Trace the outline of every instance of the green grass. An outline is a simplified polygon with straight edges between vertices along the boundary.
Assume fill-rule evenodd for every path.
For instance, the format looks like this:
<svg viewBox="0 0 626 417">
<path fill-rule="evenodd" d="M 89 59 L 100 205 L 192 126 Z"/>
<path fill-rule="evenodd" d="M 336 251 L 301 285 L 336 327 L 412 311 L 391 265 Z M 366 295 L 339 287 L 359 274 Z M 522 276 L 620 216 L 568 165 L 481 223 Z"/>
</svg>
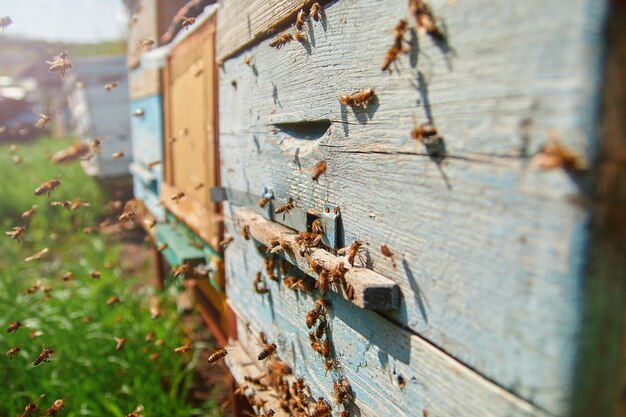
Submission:
<svg viewBox="0 0 626 417">
<path fill-rule="evenodd" d="M 0 349 L 4 352 L 18 344 L 23 350 L 11 360 L 5 355 L 0 356 L 0 415 L 19 415 L 29 401 L 45 394 L 40 406 L 47 409 L 55 399 L 62 398 L 66 404 L 62 416 L 124 416 L 140 404 L 145 407 L 144 416 L 220 415 L 212 401 L 195 408 L 187 400 L 197 356 L 183 358 L 174 353 L 172 349 L 186 342 L 180 330 L 179 315 L 166 293 L 161 300 L 162 317 L 152 321 L 147 305 L 150 287 L 141 287 L 136 279 L 123 275 L 119 267 L 105 268 L 108 263 L 116 265 L 121 244 L 113 238 L 82 233 L 83 227 L 97 225 L 104 213 L 107 199 L 96 181 L 86 176 L 78 165 L 56 166 L 47 161 L 46 155 L 68 145 L 71 141 L 43 138 L 17 150 L 25 161 L 19 165 L 12 163 L 7 144 L 0 147 L 0 224 L 3 232 L 23 223 L 27 228 L 23 241 L 18 243 L 5 236 L 0 236 L 0 322 L 1 326 Z M 62 184 L 50 198 L 34 195 L 34 190 L 40 183 L 60 174 Z M 78 198 L 91 203 L 90 207 L 71 212 L 59 207 L 49 207 L 50 201 Z M 51 362 L 34 367 L 33 362 L 43 345 L 52 347 L 57 351 Z M 53 288 L 47 301 L 43 292 L 25 295 L 24 290 L 39 281 L 44 286 Z M 23 258 L 48 246 L 51 251 L 41 261 L 23 262 Z M 6 334 L 8 324 L 19 319 L 28 326 L 13 334 Z M 30 221 L 21 219 L 20 214 L 34 204 L 38 205 L 38 212 Z M 163 339 L 166 345 L 160 346 L 144 341 L 147 331 L 156 331 L 156 339 Z M 116 353 L 114 335 L 128 340 L 123 349 Z M 74 273 L 74 281 L 62 282 L 61 277 L 67 270 Z M 105 301 L 115 295 L 122 299 L 122 303 L 110 306 Z M 89 273 L 94 270 L 101 270 L 101 279 L 93 280 Z M 151 361 L 148 357 L 155 352 L 160 352 L 159 360 Z M 38 330 L 44 333 L 32 340 L 29 333 Z M 86 316 L 92 317 L 89 323 L 82 322 Z"/>
</svg>

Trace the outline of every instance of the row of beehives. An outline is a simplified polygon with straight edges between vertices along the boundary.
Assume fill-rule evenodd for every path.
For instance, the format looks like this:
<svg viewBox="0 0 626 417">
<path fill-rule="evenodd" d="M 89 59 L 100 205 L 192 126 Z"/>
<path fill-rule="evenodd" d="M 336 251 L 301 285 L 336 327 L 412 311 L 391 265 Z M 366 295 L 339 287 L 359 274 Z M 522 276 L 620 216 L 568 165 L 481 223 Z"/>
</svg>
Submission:
<svg viewBox="0 0 626 417">
<path fill-rule="evenodd" d="M 477 0 L 464 4 L 410 0 L 407 7 L 392 1 L 361 0 L 332 2 L 288 1 L 279 4 L 251 1 L 236 4 L 231 0 L 199 16 L 171 44 L 144 53 L 130 75 L 135 194 L 147 206 L 148 226 L 156 247 L 178 274 L 185 275 L 204 316 L 220 342 L 231 349 L 212 358 L 224 358 L 251 401 L 274 410 L 295 414 L 306 408 L 301 385 L 286 386 L 281 374 L 287 365 L 308 386 L 310 411 L 332 405 L 334 413 L 373 415 L 523 415 L 564 414 L 568 411 L 576 349 L 570 346 L 578 327 L 565 236 L 573 236 L 581 222 L 578 209 L 565 203 L 565 197 L 577 188 L 563 172 L 546 174 L 541 168 L 579 170 L 583 161 L 554 141 L 527 170 L 526 160 L 548 137 L 530 130 L 529 123 L 568 130 L 580 123 L 569 104 L 586 75 L 582 69 L 571 74 L 572 85 L 559 84 L 547 93 L 531 68 L 520 70 L 517 59 L 501 60 L 501 52 L 484 46 L 499 41 L 548 43 L 548 48 L 581 35 L 564 23 L 551 32 L 513 32 L 511 24 L 521 18 L 503 5 L 493 7 L 504 18 L 493 22 L 485 39 Z M 567 53 L 547 63 L 540 51 L 532 50 L 523 62 L 543 62 L 542 71 L 555 77 L 571 58 Z M 259 332 L 283 362 L 257 362 Z M 526 22 L 546 14 L 540 1 L 526 4 Z M 466 33 L 452 44 L 447 33 Z"/>
</svg>

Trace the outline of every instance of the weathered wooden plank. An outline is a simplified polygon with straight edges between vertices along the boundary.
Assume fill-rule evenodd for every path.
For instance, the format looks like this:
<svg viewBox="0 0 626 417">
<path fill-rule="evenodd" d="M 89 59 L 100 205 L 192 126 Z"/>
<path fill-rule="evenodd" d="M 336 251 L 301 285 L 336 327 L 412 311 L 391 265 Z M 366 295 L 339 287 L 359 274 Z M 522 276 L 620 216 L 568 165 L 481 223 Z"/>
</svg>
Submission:
<svg viewBox="0 0 626 417">
<path fill-rule="evenodd" d="M 308 9 L 316 0 L 224 0 L 220 1 L 220 9 L 217 22 L 219 37 L 217 45 L 217 55 L 219 61 L 224 61 L 245 48 L 275 33 L 277 27 L 295 23 L 296 13 L 302 8 Z M 327 2 L 317 0 L 322 4 Z"/>
<path fill-rule="evenodd" d="M 433 416 L 546 416 L 544 412 L 512 395 L 458 362 L 426 341 L 405 331 L 373 312 L 362 310 L 333 293 L 327 296 L 332 302 L 328 319 L 330 332 L 338 363 L 337 369 L 325 372 L 321 357 L 310 348 L 305 321 L 306 312 L 312 309 L 315 299 L 314 295 L 301 295 L 283 288 L 282 284 L 270 282 L 271 295 L 262 297 L 249 291 L 255 270 L 262 268 L 261 256 L 249 257 L 249 250 L 254 245 L 238 236 L 227 250 L 226 267 L 228 276 L 227 287 L 230 302 L 238 317 L 238 337 L 241 344 L 252 353 L 258 350 L 256 336 L 262 330 L 270 342 L 276 343 L 278 356 L 292 366 L 295 375 L 304 377 L 314 397 L 323 396 L 328 399 L 332 398 L 333 382 L 344 376 L 349 380 L 356 397 L 356 404 L 364 416 L 376 416 L 421 415 L 423 409 Z M 398 376 L 402 376 L 406 384 L 404 390 L 398 386 Z M 251 329 L 247 337 L 244 329 L 246 324 Z"/>
<path fill-rule="evenodd" d="M 320 210 L 325 201 L 340 206 L 346 243 L 358 239 L 369 243 L 368 252 L 371 269 L 399 283 L 403 303 L 398 313 L 388 315 L 498 384 L 557 415 L 570 412 L 574 368 L 578 352 L 584 264 L 586 254 L 588 209 L 574 203 L 571 197 L 580 193 L 579 181 L 559 171 L 543 172 L 529 160 L 546 141 L 546 128 L 555 129 L 564 143 L 588 162 L 593 159 L 596 140 L 593 112 L 588 111 L 589 103 L 598 103 L 601 31 L 605 7 L 589 0 L 567 2 L 533 0 L 513 5 L 479 0 L 464 2 L 431 1 L 436 14 L 445 19 L 450 42 L 447 52 L 427 37 L 418 38 L 419 54 L 400 57 L 400 73 L 382 74 L 379 66 L 393 39 L 388 31 L 402 18 L 411 19 L 406 9 L 391 1 L 358 0 L 328 5 L 324 25 L 314 22 L 305 28 L 308 44 L 293 42 L 276 51 L 265 40 L 249 51 L 224 63 L 220 83 L 220 131 L 223 186 L 259 195 L 266 186 L 273 189 L 277 202 L 295 198 L 300 206 Z M 409 137 L 415 113 L 419 122 L 431 118 L 444 138 L 448 157 L 439 165 Z M 365 110 L 353 110 L 339 105 L 338 93 L 355 91 L 373 86 L 378 98 Z M 320 159 L 328 162 L 328 171 L 317 183 L 310 180 L 311 169 Z M 397 269 L 378 250 L 385 243 L 396 253 Z M 318 132 L 312 135 L 310 122 L 317 122 Z M 250 67 L 242 62 L 245 56 L 252 59 Z M 251 249 L 243 259 L 255 256 Z"/>
<path fill-rule="evenodd" d="M 314 249 L 309 253 L 310 259 L 318 262 L 329 270 L 342 261 L 346 269 L 344 277 L 346 284 L 352 286 L 355 295 L 350 301 L 362 308 L 382 311 L 396 309 L 399 305 L 399 293 L 397 284 L 389 279 L 366 268 L 352 267 L 345 257 L 336 256 L 323 249 Z M 234 220 L 239 224 L 248 226 L 251 237 L 268 247 L 270 241 L 279 238 L 285 241 L 289 250 L 283 250 L 276 253 L 306 272 L 310 267 L 309 260 L 299 253 L 298 246 L 295 242 L 297 233 L 286 227 L 268 220 L 248 209 L 242 208 L 235 212 Z M 332 285 L 331 289 L 346 299 L 350 299 L 339 285 Z M 311 270 L 310 275 L 317 278 L 318 274 Z"/>
</svg>

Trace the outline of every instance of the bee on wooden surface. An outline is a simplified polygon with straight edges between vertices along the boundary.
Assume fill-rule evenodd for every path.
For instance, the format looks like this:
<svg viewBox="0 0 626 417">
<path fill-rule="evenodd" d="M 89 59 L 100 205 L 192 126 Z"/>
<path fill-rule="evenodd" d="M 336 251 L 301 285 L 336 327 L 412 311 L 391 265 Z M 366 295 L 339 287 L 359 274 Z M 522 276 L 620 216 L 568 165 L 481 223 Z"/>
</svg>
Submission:
<svg viewBox="0 0 626 417">
<path fill-rule="evenodd" d="M 137 207 L 135 202 L 133 198 L 124 205 L 124 209 L 122 213 L 118 218 L 118 221 L 123 222 L 129 222 L 133 220 L 135 218 Z"/>
<path fill-rule="evenodd" d="M 330 356 L 331 350 L 331 343 L 329 339 L 327 338 L 322 342 L 321 347 L 321 349 L 319 353 L 324 357 L 327 358 Z"/>
<path fill-rule="evenodd" d="M 424 0 L 409 0 L 409 10 L 415 19 L 418 26 L 423 29 L 434 38 L 438 40 L 445 40 L 445 35 L 437 25 L 436 20 L 430 7 Z"/>
<path fill-rule="evenodd" d="M 35 189 L 35 195 L 38 196 L 45 194 L 49 197 L 53 191 L 61 185 L 59 178 L 55 178 L 41 184 L 40 186 Z"/>
<path fill-rule="evenodd" d="M 324 310 L 321 304 L 316 304 L 312 310 L 307 313 L 306 318 L 306 324 L 309 329 L 313 327 L 321 315 L 324 314 Z"/>
<path fill-rule="evenodd" d="M 19 346 L 15 346 L 7 351 L 6 354 L 9 358 L 10 359 L 14 358 L 12 357 L 14 356 L 21 351 L 21 348 Z"/>
<path fill-rule="evenodd" d="M 304 256 L 304 255 L 309 248 L 317 247 L 321 244 L 322 240 L 322 236 L 318 234 L 309 232 L 302 232 L 295 236 L 295 243 L 298 245 L 300 254 Z"/>
<path fill-rule="evenodd" d="M 399 21 L 399 22 L 396 26 L 393 31 L 394 35 L 394 46 L 399 49 L 403 48 L 402 44 L 403 45 L 405 33 L 407 29 L 408 23 L 405 19 L 403 19 Z"/>
<path fill-rule="evenodd" d="M 396 265 L 395 258 L 394 254 L 387 245 L 382 245 L 380 249 L 381 249 L 381 251 L 382 255 L 390 259 L 391 260 L 393 269 L 396 269 Z"/>
<path fill-rule="evenodd" d="M 4 31 L 7 27 L 11 25 L 13 22 L 10 16 L 4 16 L 0 17 L 0 32 Z"/>
<path fill-rule="evenodd" d="M 220 349 L 211 355 L 207 358 L 207 362 L 212 366 L 216 364 L 219 360 L 223 359 L 228 353 L 229 352 L 225 349 Z"/>
<path fill-rule="evenodd" d="M 295 25 L 297 30 L 300 31 L 302 30 L 305 22 L 307 18 L 307 15 L 303 8 L 298 12 Z"/>
<path fill-rule="evenodd" d="M 198 191 L 199 190 L 203 188 L 204 187 L 204 183 L 200 182 L 202 183 L 199 183 L 194 186 L 194 190 Z"/>
<path fill-rule="evenodd" d="M 188 30 L 189 28 L 189 26 L 193 25 L 195 22 L 196 21 L 194 17 L 188 17 L 190 18 L 184 17 L 181 18 L 182 22 L 182 27 Z"/>
<path fill-rule="evenodd" d="M 545 170 L 549 170 L 557 168 L 563 168 L 567 170 L 579 171 L 585 168 L 583 160 L 573 151 L 562 145 L 556 132 L 549 132 L 549 141 L 533 159 L 535 165 Z"/>
<path fill-rule="evenodd" d="M 297 281 L 293 283 L 288 287 L 292 290 L 298 290 L 304 293 L 309 293 L 312 289 L 312 287 L 304 280 L 297 280 Z"/>
<path fill-rule="evenodd" d="M 322 293 L 324 293 L 328 291 L 330 287 L 330 274 L 328 270 L 324 269 L 318 274 L 318 276 L 317 285 Z"/>
<path fill-rule="evenodd" d="M 405 53 L 409 51 L 409 49 L 403 47 L 404 35 L 407 28 L 407 24 L 406 20 L 400 20 L 394 29 L 394 41 L 391 47 L 387 50 L 383 64 L 381 68 L 382 71 L 388 71 L 391 75 L 392 71 L 390 67 L 393 62 L 395 62 L 397 58 L 400 53 Z"/>
<path fill-rule="evenodd" d="M 417 142 L 421 142 L 428 146 L 428 144 L 425 140 L 432 137 L 437 135 L 438 133 L 437 129 L 429 122 L 418 125 L 417 124 L 411 132 L 411 137 Z"/>
<path fill-rule="evenodd" d="M 353 94 L 341 94 L 339 97 L 340 104 L 349 106 L 354 107 L 358 107 L 365 108 L 369 102 L 374 96 L 375 92 L 373 88 L 367 88 Z"/>
<path fill-rule="evenodd" d="M 266 284 L 265 280 L 262 279 L 262 274 L 261 272 L 257 272 L 255 280 L 253 282 L 253 287 L 254 291 L 258 294 L 265 294 L 269 292 L 269 288 L 267 288 L 267 284 Z"/>
<path fill-rule="evenodd" d="M 243 225 L 240 232 L 241 232 L 241 234 L 245 240 L 250 240 L 250 229 L 248 225 Z"/>
<path fill-rule="evenodd" d="M 307 39 L 304 33 L 304 32 L 299 31 L 295 31 L 293 35 L 293 37 L 296 41 L 301 42 L 305 42 Z"/>
<path fill-rule="evenodd" d="M 260 361 L 266 359 L 267 359 L 272 355 L 274 354 L 277 348 L 276 344 L 272 343 L 264 346 L 262 350 L 258 355 L 257 359 Z"/>
<path fill-rule="evenodd" d="M 274 210 L 275 214 L 285 213 L 290 214 L 291 214 L 291 210 L 296 207 L 296 205 L 295 201 L 291 198 L 289 198 L 289 199 L 286 203 L 279 207 Z"/>
<path fill-rule="evenodd" d="M 95 280 L 99 279 L 101 276 L 101 275 L 100 271 L 95 270 L 90 273 L 91 278 Z"/>
<path fill-rule="evenodd" d="M 155 43 L 154 39 L 150 37 L 141 41 L 140 46 L 140 48 L 148 48 L 153 45 L 155 44 Z"/>
<path fill-rule="evenodd" d="M 176 204 L 178 204 L 181 198 L 185 197 L 185 193 L 181 191 L 176 193 L 171 196 L 171 200 L 176 202 Z"/>
<path fill-rule="evenodd" d="M 112 154 L 112 156 L 113 159 L 120 159 L 124 157 L 125 155 L 126 154 L 122 151 L 119 151 Z"/>
<path fill-rule="evenodd" d="M 120 351 L 124 346 L 126 342 L 126 338 L 113 337 L 116 343 L 115 352 Z"/>
<path fill-rule="evenodd" d="M 224 239 L 221 241 L 220 241 L 219 245 L 222 249 L 226 249 L 230 243 L 234 241 L 234 239 L 233 237 L 229 235 L 225 235 Z"/>
<path fill-rule="evenodd" d="M 259 198 L 258 203 L 259 207 L 264 208 L 270 202 L 272 198 L 270 197 L 264 197 L 260 199 Z"/>
<path fill-rule="evenodd" d="M 151 354 L 150 353 L 149 360 L 154 362 L 160 358 L 160 354 L 159 352 L 155 352 Z"/>
<path fill-rule="evenodd" d="M 149 230 L 156 226 L 157 222 L 157 220 L 153 218 L 149 219 L 144 219 L 143 223 L 148 230 Z"/>
<path fill-rule="evenodd" d="M 168 248 L 168 244 L 167 243 L 163 243 L 157 246 L 157 250 L 158 252 L 162 252 Z"/>
<path fill-rule="evenodd" d="M 321 397 L 320 396 L 311 415 L 311 417 L 330 417 L 332 412 L 332 407 Z"/>
<path fill-rule="evenodd" d="M 317 181 L 321 175 L 325 173 L 327 168 L 327 162 L 325 161 L 319 161 L 315 166 L 312 173 L 312 179 L 313 181 Z"/>
<path fill-rule="evenodd" d="M 39 114 L 40 118 L 39 119 L 36 123 L 36 127 L 42 128 L 46 126 L 51 120 L 52 122 L 52 117 L 49 116 L 44 114 Z"/>
<path fill-rule="evenodd" d="M 277 237 L 270 239 L 268 242 L 268 246 L 265 253 L 269 253 L 274 254 L 280 251 L 286 251 L 290 248 L 289 247 L 286 241 L 281 237 Z"/>
<path fill-rule="evenodd" d="M 335 399 L 336 404 L 343 404 L 349 402 L 353 400 L 353 395 L 351 386 L 348 380 L 344 377 L 338 382 L 340 383 L 334 382 L 333 385 L 334 385 Z"/>
<path fill-rule="evenodd" d="M 319 21 L 321 9 L 320 3 L 316 2 L 312 4 L 309 14 L 311 18 L 313 18 L 316 22 Z"/>
<path fill-rule="evenodd" d="M 26 229 L 26 227 L 22 226 L 16 226 L 12 228 L 12 230 L 5 232 L 5 236 L 6 235 L 10 236 L 12 240 L 15 240 L 19 242 L 21 241 L 21 238 Z"/>
<path fill-rule="evenodd" d="M 46 396 L 43 394 L 38 397 L 38 398 L 33 401 L 32 401 L 25 406 L 24 411 L 20 416 L 21 417 L 31 417 L 32 413 L 38 409 L 38 407 L 37 403 Z"/>
<path fill-rule="evenodd" d="M 360 252 L 362 249 L 362 245 L 363 245 L 361 241 L 356 240 L 348 247 L 341 248 L 336 252 L 339 254 L 346 254 L 348 262 L 351 266 L 354 266 L 354 262 L 357 255 L 360 256 Z M 363 262 L 363 259 L 360 260 Z"/>
<path fill-rule="evenodd" d="M 59 400 L 55 400 L 51 407 L 47 409 L 46 413 L 42 416 L 45 417 L 55 417 L 59 415 L 61 413 L 62 409 L 65 405 L 63 400 L 61 399 L 57 399 Z"/>
<path fill-rule="evenodd" d="M 309 263 L 309 268 L 304 272 L 307 274 L 314 272 L 318 274 L 323 270 L 326 268 L 324 262 L 318 259 L 313 259 L 308 253 L 304 253 L 305 258 L 306 258 Z"/>
<path fill-rule="evenodd" d="M 43 348 L 42 352 L 40 353 L 33 363 L 34 366 L 37 366 L 43 362 L 50 362 L 50 359 L 51 355 L 55 353 L 54 349 L 52 348 Z"/>
<path fill-rule="evenodd" d="M 267 276 L 272 280 L 274 281 L 278 281 L 278 279 L 275 274 L 274 269 L 275 271 L 275 258 L 271 253 L 270 255 L 264 258 L 264 264 Z"/>
<path fill-rule="evenodd" d="M 49 249 L 47 247 L 43 249 L 24 259 L 24 261 L 28 262 L 36 260 L 41 260 L 45 254 L 46 255 L 49 251 Z"/>
<path fill-rule="evenodd" d="M 326 330 L 328 324 L 326 318 L 322 316 L 316 329 L 315 335 L 317 339 L 321 339 L 323 336 Z"/>
<path fill-rule="evenodd" d="M 294 39 L 292 34 L 287 32 L 285 32 L 276 37 L 276 38 L 269 43 L 270 46 L 275 48 L 278 50 L 282 48 L 285 45 L 290 42 Z"/>
<path fill-rule="evenodd" d="M 331 280 L 334 282 L 338 282 L 342 284 L 343 286 L 345 283 L 345 279 L 344 277 L 347 270 L 343 261 L 340 261 L 331 269 L 330 274 Z"/>
<path fill-rule="evenodd" d="M 188 264 L 183 264 L 181 265 L 173 266 L 172 269 L 172 273 L 174 277 L 184 276 L 188 272 L 190 268 Z"/>
<path fill-rule="evenodd" d="M 314 334 L 315 333 L 310 332 L 309 335 L 310 344 L 312 349 L 319 354 L 321 354 L 322 348 L 321 344 L 320 343 L 316 338 Z"/>
<path fill-rule="evenodd" d="M 404 390 L 406 383 L 404 378 L 402 375 L 398 375 L 397 378 L 398 385 L 401 390 Z"/>
<path fill-rule="evenodd" d="M 145 113 L 143 109 L 138 108 L 131 114 L 135 117 L 140 117 L 144 115 Z"/>
<path fill-rule="evenodd" d="M 106 302 L 107 305 L 113 305 L 121 302 L 121 299 L 117 296 L 111 296 Z"/>
<path fill-rule="evenodd" d="M 292 368 L 285 362 L 278 360 L 273 360 L 268 363 L 268 368 L 270 372 L 281 376 L 290 375 L 293 373 Z"/>
<path fill-rule="evenodd" d="M 161 164 L 161 161 L 159 160 L 154 160 L 150 162 L 149 161 L 148 166 L 149 168 L 153 168 Z"/>
<path fill-rule="evenodd" d="M 174 352 L 178 354 L 186 353 L 192 351 L 193 347 L 191 344 L 186 344 L 184 345 L 183 345 L 174 349 Z"/>
<path fill-rule="evenodd" d="M 326 359 L 324 362 L 324 366 L 326 373 L 334 368 L 335 368 L 335 361 L 331 359 Z"/>
<path fill-rule="evenodd" d="M 319 219 L 314 220 L 311 225 L 311 232 L 315 234 L 322 235 L 325 233 L 323 224 L 322 220 L 318 218 Z"/>
<path fill-rule="evenodd" d="M 61 53 L 58 60 L 52 61 L 46 61 L 46 63 L 50 65 L 49 70 L 51 72 L 58 72 L 63 80 L 67 71 L 69 71 L 72 67 L 72 63 L 67 57 L 67 53 Z"/>
<path fill-rule="evenodd" d="M 21 215 L 22 218 L 29 219 L 33 217 L 36 214 L 37 210 L 37 206 L 35 205 L 34 204 L 31 208 L 23 212 Z"/>
</svg>

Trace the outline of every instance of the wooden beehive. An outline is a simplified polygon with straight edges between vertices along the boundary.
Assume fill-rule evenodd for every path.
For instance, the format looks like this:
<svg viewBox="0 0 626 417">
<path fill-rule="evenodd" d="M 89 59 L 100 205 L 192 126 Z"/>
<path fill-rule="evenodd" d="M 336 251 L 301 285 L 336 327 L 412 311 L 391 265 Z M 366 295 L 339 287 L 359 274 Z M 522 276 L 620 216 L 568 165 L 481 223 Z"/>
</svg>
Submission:
<svg viewBox="0 0 626 417">
<path fill-rule="evenodd" d="M 280 50 L 269 45 L 282 33 L 292 33 L 299 9 L 308 11 L 313 1 L 223 0 L 217 19 L 217 58 L 222 64 L 219 83 L 220 167 L 226 231 L 236 238 L 225 253 L 228 301 L 236 314 L 240 338 L 228 362 L 237 378 L 264 373 L 262 364 L 250 371 L 249 363 L 255 363 L 255 335 L 262 331 L 279 346 L 277 351 L 310 386 L 312 397 L 333 397 L 333 382 L 347 377 L 356 398 L 350 408 L 368 416 L 495 416 L 610 415 L 618 384 L 616 375 L 624 301 L 624 198 L 624 130 L 615 119 L 624 109 L 624 87 L 607 56 L 623 57 L 624 41 L 620 37 L 606 49 L 603 35 L 610 6 L 613 18 L 624 10 L 591 0 L 503 2 L 429 0 L 444 37 L 418 27 L 404 0 L 341 0 L 324 5 L 319 21 L 308 19 L 302 30 L 305 40 L 287 42 Z M 327 373 L 323 360 L 310 346 L 305 318 L 320 294 L 295 292 L 266 277 L 267 294 L 253 291 L 257 271 L 267 275 L 259 245 L 280 237 L 292 244 L 295 233 L 308 230 L 317 217 L 326 223 L 325 247 L 311 252 L 310 257 L 332 267 L 339 261 L 335 249 L 358 240 L 364 242 L 364 260 L 345 276 L 356 292 L 351 301 L 345 291 L 330 291 L 329 327 L 337 366 Z M 394 40 L 393 30 L 402 18 L 409 23 L 398 59 L 387 72 L 380 69 Z M 373 88 L 376 96 L 363 108 L 340 104 L 339 96 Z M 308 269 L 308 260 L 295 248 L 277 253 L 302 274 Z M 438 129 L 434 141 L 415 141 L 411 131 L 427 121 Z M 327 171 L 314 182 L 311 177 L 315 164 L 327 162 Z M 291 213 L 275 214 L 274 210 L 291 199 L 296 203 Z M 562 159 L 554 140 L 576 155 L 576 159 Z M 256 206 L 262 196 L 274 197 L 268 209 Z M 393 260 L 380 253 L 383 244 L 394 254 Z M 249 241 L 239 232 L 247 226 Z"/>
</svg>

